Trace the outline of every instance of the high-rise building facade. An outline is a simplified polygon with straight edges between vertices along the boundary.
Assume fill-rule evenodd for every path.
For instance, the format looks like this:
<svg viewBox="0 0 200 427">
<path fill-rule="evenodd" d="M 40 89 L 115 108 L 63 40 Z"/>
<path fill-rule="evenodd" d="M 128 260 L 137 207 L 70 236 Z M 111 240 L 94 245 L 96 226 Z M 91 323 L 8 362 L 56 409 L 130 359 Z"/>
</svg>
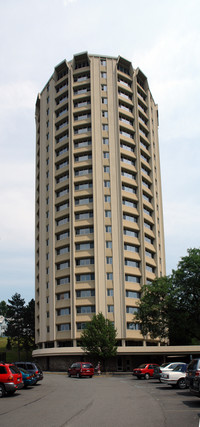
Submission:
<svg viewBox="0 0 200 427">
<path fill-rule="evenodd" d="M 147 79 L 139 68 L 134 69 L 131 62 L 121 57 L 110 57 L 91 55 L 86 52 L 75 55 L 71 61 L 64 61 L 57 66 L 43 90 L 38 96 L 36 104 L 36 214 L 35 231 L 36 281 L 35 285 L 36 297 L 36 341 L 38 348 L 36 354 L 41 357 L 51 350 L 51 354 L 77 354 L 80 337 L 83 330 L 95 313 L 102 312 L 104 316 L 112 321 L 117 330 L 118 354 L 127 347 L 151 344 L 150 338 L 141 336 L 140 327 L 135 318 L 143 284 L 151 283 L 154 278 L 165 275 L 165 254 L 158 135 L 158 109 L 151 94 Z"/>
</svg>

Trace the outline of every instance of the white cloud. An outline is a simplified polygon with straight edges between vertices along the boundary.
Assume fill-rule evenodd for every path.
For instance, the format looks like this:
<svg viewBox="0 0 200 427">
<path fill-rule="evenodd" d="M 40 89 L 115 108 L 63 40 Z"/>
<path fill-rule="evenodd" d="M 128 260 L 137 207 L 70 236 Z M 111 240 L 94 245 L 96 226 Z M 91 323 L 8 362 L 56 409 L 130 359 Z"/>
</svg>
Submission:
<svg viewBox="0 0 200 427">
<path fill-rule="evenodd" d="M 18 108 L 33 108 L 35 101 L 37 91 L 36 87 L 34 83 L 30 81 L 13 81 L 0 85 L 0 109 L 5 112 L 5 110 L 15 110 Z"/>
<path fill-rule="evenodd" d="M 63 4 L 65 7 L 69 5 L 68 4 L 76 3 L 77 0 L 63 0 Z"/>
<path fill-rule="evenodd" d="M 21 248 L 28 248 L 33 247 L 34 243 L 34 163 L 9 163 L 9 164 L 5 163 L 1 166 L 1 184 L 0 189 L 2 202 L 0 213 L 0 221 L 1 225 L 0 236 L 0 242 L 5 251 L 12 248 L 18 251 Z"/>
</svg>

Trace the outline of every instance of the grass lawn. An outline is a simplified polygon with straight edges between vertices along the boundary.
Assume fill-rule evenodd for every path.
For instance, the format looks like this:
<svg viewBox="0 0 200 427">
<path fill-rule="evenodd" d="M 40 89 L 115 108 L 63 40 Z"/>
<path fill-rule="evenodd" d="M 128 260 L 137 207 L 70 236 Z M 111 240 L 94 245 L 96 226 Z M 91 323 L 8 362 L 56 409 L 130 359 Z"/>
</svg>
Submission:
<svg viewBox="0 0 200 427">
<path fill-rule="evenodd" d="M 11 350 L 7 350 L 6 348 L 7 344 L 7 337 L 0 337 L 0 361 L 3 357 L 2 353 L 6 353 L 6 360 L 2 360 L 8 363 L 11 363 L 19 360 L 18 354 L 17 347 L 13 347 Z M 21 350 L 20 353 L 20 360 L 24 361 L 28 360 L 32 360 L 32 356 L 30 351 L 28 354 L 28 356 L 25 351 Z"/>
</svg>

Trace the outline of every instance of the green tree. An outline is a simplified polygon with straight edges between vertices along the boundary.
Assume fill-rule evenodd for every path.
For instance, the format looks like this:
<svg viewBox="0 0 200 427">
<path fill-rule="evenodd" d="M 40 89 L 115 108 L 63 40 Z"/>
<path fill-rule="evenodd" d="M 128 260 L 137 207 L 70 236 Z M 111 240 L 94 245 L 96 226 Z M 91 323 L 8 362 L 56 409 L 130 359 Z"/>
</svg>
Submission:
<svg viewBox="0 0 200 427">
<path fill-rule="evenodd" d="M 0 315 L 4 316 L 5 317 L 6 317 L 7 309 L 7 305 L 5 301 L 3 300 L 1 301 L 0 302 Z"/>
<path fill-rule="evenodd" d="M 10 338 L 10 342 L 12 346 L 17 344 L 18 353 L 18 357 L 20 361 L 20 352 L 22 344 L 22 338 L 24 331 L 24 314 L 25 310 L 24 306 L 25 302 L 23 298 L 21 298 L 21 294 L 15 293 L 9 301 L 8 299 L 7 314 L 7 320 L 8 324 L 6 332 L 6 335 Z"/>
<path fill-rule="evenodd" d="M 22 340 L 23 342 L 23 347 L 26 351 L 28 358 L 28 353 L 29 351 L 34 349 L 35 345 L 35 302 L 33 298 L 24 308 L 24 324 Z"/>
<path fill-rule="evenodd" d="M 173 270 L 171 276 L 163 277 L 155 279 L 152 285 L 144 286 L 143 293 L 140 303 L 140 309 L 137 315 L 137 320 L 141 322 L 141 330 L 144 336 L 149 333 L 152 338 L 168 338 L 171 345 L 186 345 L 200 342 L 200 330 L 199 326 L 200 318 L 200 249 L 189 249 L 186 257 L 181 258 L 177 270 Z"/>
<path fill-rule="evenodd" d="M 106 360 L 116 355 L 117 350 L 116 341 L 116 330 L 113 325 L 111 321 L 105 318 L 102 313 L 93 316 L 92 320 L 88 323 L 81 336 L 81 346 L 83 349 L 90 357 L 100 361 L 105 368 Z"/>
<path fill-rule="evenodd" d="M 164 277 L 153 280 L 152 285 L 144 285 L 143 290 L 142 296 L 140 302 L 139 311 L 136 315 L 136 319 L 141 322 L 141 331 L 144 336 L 150 334 L 151 338 L 155 338 L 159 337 L 162 339 L 168 338 L 169 324 L 169 315 L 170 309 L 172 302 L 172 283 L 170 277 Z"/>
</svg>

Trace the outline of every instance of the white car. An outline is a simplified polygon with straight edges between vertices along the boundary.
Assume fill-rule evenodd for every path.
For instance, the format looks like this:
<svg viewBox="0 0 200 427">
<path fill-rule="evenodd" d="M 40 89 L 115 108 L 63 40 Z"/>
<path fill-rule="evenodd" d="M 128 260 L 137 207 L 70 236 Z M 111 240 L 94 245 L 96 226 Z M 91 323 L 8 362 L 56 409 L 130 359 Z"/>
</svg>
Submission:
<svg viewBox="0 0 200 427">
<path fill-rule="evenodd" d="M 166 363 L 160 366 L 158 370 L 158 373 L 156 369 L 154 371 L 154 378 L 158 378 L 161 383 L 161 377 L 162 373 L 165 373 L 174 369 L 179 366 L 183 366 L 186 364 L 182 362 L 173 362 L 171 363 L 166 364 L 168 363 Z"/>
<path fill-rule="evenodd" d="M 173 387 L 177 387 L 181 389 L 185 389 L 187 387 L 186 382 L 186 372 L 187 364 L 180 364 L 180 365 L 174 368 L 173 370 L 163 371 L 160 378 L 161 383 L 167 384 L 172 386 Z"/>
</svg>

